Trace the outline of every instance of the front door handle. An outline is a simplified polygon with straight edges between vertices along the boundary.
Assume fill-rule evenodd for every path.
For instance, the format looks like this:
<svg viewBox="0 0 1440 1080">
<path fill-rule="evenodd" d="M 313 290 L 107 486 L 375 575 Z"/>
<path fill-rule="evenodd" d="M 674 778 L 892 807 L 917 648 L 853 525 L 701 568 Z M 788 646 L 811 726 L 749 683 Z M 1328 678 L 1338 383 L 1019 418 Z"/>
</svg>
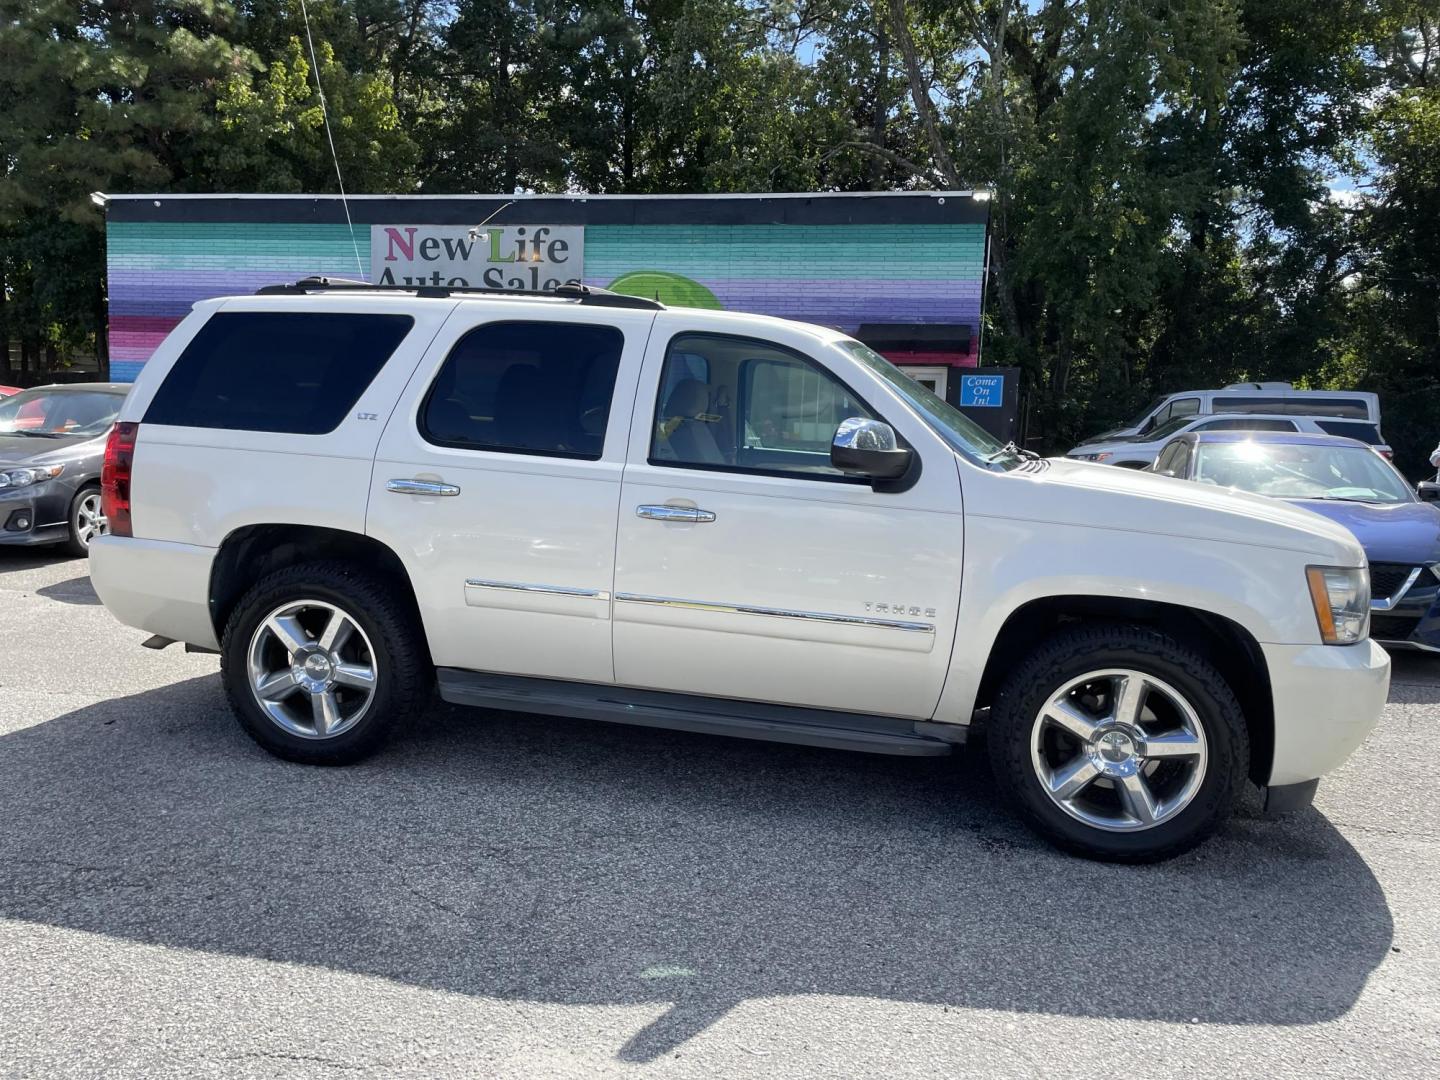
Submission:
<svg viewBox="0 0 1440 1080">
<path fill-rule="evenodd" d="M 665 505 L 639 505 L 636 510 L 637 516 L 644 519 L 681 523 L 709 523 L 716 521 L 716 515 L 712 512 L 692 507 Z"/>
<path fill-rule="evenodd" d="M 386 485 L 387 491 L 402 494 L 426 496 L 456 496 L 461 492 L 458 486 L 435 481 L 402 478 L 389 480 Z"/>
</svg>

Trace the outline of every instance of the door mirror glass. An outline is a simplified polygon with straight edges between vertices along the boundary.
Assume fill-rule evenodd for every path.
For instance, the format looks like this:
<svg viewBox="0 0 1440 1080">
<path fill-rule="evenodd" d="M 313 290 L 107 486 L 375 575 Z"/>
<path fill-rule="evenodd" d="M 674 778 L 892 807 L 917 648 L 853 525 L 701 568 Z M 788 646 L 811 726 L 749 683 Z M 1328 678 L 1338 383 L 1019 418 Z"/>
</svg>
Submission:
<svg viewBox="0 0 1440 1080">
<path fill-rule="evenodd" d="M 1440 503 L 1440 482 L 1432 481 L 1423 481 L 1418 484 L 1417 491 L 1419 498 L 1423 501 L 1434 503 Z"/>
<path fill-rule="evenodd" d="M 880 421 L 851 416 L 841 422 L 833 437 L 830 456 L 833 466 L 848 474 L 862 476 L 876 480 L 893 480 L 903 476 L 910 467 L 912 451 L 900 446 L 894 428 Z"/>
</svg>

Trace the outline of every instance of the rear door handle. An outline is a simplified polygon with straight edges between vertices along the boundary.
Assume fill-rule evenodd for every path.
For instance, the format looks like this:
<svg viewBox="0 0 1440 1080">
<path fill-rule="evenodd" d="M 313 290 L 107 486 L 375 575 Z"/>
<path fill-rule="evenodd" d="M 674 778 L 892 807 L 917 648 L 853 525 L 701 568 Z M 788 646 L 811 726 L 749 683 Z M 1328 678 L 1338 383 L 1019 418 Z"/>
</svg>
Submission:
<svg viewBox="0 0 1440 1080">
<path fill-rule="evenodd" d="M 461 490 L 458 486 L 435 481 L 402 478 L 389 480 L 386 485 L 387 491 L 401 494 L 427 496 L 457 496 Z"/>
<path fill-rule="evenodd" d="M 716 521 L 716 515 L 712 512 L 698 508 L 667 505 L 639 505 L 636 510 L 637 517 L 665 522 L 692 523 L 709 523 Z"/>
</svg>

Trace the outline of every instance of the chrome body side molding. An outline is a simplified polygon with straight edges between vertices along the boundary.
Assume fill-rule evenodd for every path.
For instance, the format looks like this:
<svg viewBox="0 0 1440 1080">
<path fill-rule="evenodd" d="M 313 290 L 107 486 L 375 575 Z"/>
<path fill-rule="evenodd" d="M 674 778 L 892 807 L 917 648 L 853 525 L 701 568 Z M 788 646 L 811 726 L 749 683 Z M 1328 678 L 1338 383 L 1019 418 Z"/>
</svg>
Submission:
<svg viewBox="0 0 1440 1080">
<path fill-rule="evenodd" d="M 480 579 L 467 579 L 465 583 L 466 590 L 490 590 L 506 592 L 520 592 L 606 601 L 610 600 L 610 592 L 604 590 Z"/>
<path fill-rule="evenodd" d="M 614 600 L 618 603 L 658 606 L 730 614 L 738 614 L 806 621 L 823 624 L 880 628 L 933 636 L 936 628 L 931 623 L 819 612 L 772 608 L 754 605 L 733 604 L 626 593 L 617 593 Z"/>
</svg>

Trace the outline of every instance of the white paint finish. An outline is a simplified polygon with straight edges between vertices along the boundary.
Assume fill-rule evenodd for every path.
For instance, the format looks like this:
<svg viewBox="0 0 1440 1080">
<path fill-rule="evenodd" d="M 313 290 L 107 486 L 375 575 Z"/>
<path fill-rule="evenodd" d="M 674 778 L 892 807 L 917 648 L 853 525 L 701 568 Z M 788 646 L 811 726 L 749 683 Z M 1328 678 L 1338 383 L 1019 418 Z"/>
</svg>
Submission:
<svg viewBox="0 0 1440 1080">
<path fill-rule="evenodd" d="M 178 543 L 102 536 L 92 541 L 88 567 L 92 585 L 106 607 L 120 622 L 163 636 L 209 648 L 218 648 L 219 644 L 211 620 L 208 602 L 210 574 L 215 552 L 212 548 Z"/>
<path fill-rule="evenodd" d="M 145 367 L 126 402 L 122 419 L 142 421 L 135 449 L 132 495 L 134 532 L 139 537 L 218 547 L 231 532 L 246 525 L 269 523 L 314 525 L 362 533 L 371 466 L 386 416 L 433 338 L 457 303 L 453 300 L 331 295 L 327 296 L 246 297 L 203 303 L 170 335 Z M 142 416 L 181 351 L 204 321 L 196 316 L 220 311 L 395 313 L 413 318 L 416 323 L 334 431 L 320 436 L 145 424 Z"/>
<path fill-rule="evenodd" d="M 234 530 L 252 524 L 275 523 L 318 526 L 362 533 L 371 472 L 371 461 L 365 456 L 335 456 L 292 449 L 242 449 L 206 444 L 211 433 L 232 440 L 237 432 L 210 432 L 204 429 L 152 427 L 142 424 L 134 455 L 133 518 L 135 536 L 217 548 Z M 316 440 L 317 449 L 324 446 L 324 436 L 279 436 L 287 442 L 306 438 Z"/>
<path fill-rule="evenodd" d="M 1053 596 L 1109 597 L 1167 603 L 1218 614 L 1239 625 L 1259 643 L 1320 644 L 1318 629 L 1304 574 L 1306 564 L 1361 566 L 1365 555 L 1348 531 L 1323 518 L 1270 499 L 1234 496 L 1168 478 L 1083 463 L 1052 461 L 1044 471 L 991 473 L 959 461 L 967 502 L 967 578 L 960 606 L 959 641 L 937 720 L 967 724 L 993 643 L 1010 614 L 1029 602 Z"/>
<path fill-rule="evenodd" d="M 1276 785 L 1297 783 L 1321 777 L 1346 761 L 1374 728 L 1387 699 L 1391 673 L 1391 659 L 1382 647 L 1369 640 L 1352 646 L 1303 645 L 1262 645 L 1273 689 L 1275 709 L 1275 750 L 1269 784 Z"/>
<path fill-rule="evenodd" d="M 625 448 L 638 371 L 654 312 L 540 302 L 485 299 L 461 301 L 405 390 L 384 433 L 373 472 L 366 531 L 398 552 L 415 587 L 433 658 L 438 665 L 603 683 L 613 681 L 608 602 L 538 591 L 481 590 L 465 587 L 472 579 L 606 592 L 611 590 L 616 519 Z M 463 335 L 483 323 L 514 320 L 567 322 L 617 327 L 625 339 L 601 460 L 593 461 L 439 447 L 424 441 L 418 430 L 419 405 L 446 356 Z M 408 496 L 385 491 L 387 481 L 402 478 L 438 480 L 461 488 L 454 497 Z"/>
<path fill-rule="evenodd" d="M 615 676 L 624 685 L 916 718 L 932 716 L 944 681 L 953 639 L 964 539 L 959 488 L 951 451 L 877 379 L 827 344 L 834 332 L 779 321 L 676 309 L 657 316 L 636 406 L 619 521 L 615 592 L 829 615 L 891 617 L 876 606 L 935 609 L 935 616 L 896 616 L 935 624 L 934 636 L 893 629 L 663 605 L 619 603 L 614 606 Z M 881 495 L 866 485 L 650 465 L 647 460 L 661 368 L 670 338 L 689 331 L 743 334 L 798 350 L 838 375 L 917 449 L 925 463 L 918 483 L 907 492 Z M 698 507 L 716 514 L 711 524 L 664 523 L 635 516 L 637 505 L 666 503 Z"/>
</svg>

